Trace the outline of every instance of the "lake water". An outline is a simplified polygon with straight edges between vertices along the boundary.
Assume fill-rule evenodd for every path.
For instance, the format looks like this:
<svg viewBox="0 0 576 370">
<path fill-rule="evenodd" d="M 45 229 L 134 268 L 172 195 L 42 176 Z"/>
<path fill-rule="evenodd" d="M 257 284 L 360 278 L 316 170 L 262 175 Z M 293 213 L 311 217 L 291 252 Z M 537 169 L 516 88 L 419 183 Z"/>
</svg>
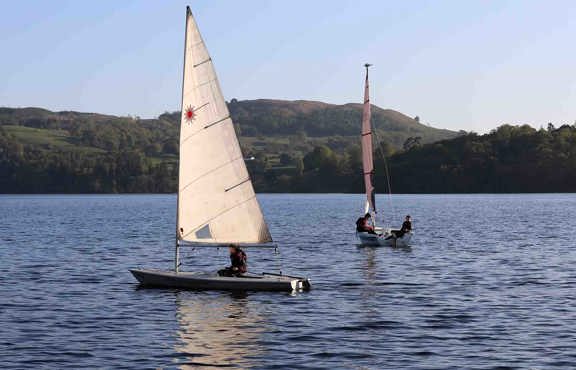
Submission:
<svg viewBox="0 0 576 370">
<path fill-rule="evenodd" d="M 113 196 L 0 196 L 0 367 L 65 369 L 92 368 L 190 368 L 206 366 L 249 368 L 463 369 L 576 368 L 576 195 L 402 195 L 392 198 L 393 209 L 386 196 L 379 197 L 379 203 L 398 225 L 406 212 L 412 214 L 416 231 L 412 249 L 360 248 L 354 235 L 354 223 L 364 203 L 361 195 L 259 195 L 271 231 L 281 250 L 278 256 L 268 250 L 248 250 L 251 270 L 265 270 L 306 275 L 312 279 L 313 291 L 302 293 L 242 293 L 139 289 L 127 269 L 135 267 L 172 268 L 175 197 L 171 195 L 117 195 Z M 225 250 L 184 250 L 184 269 L 215 269 L 229 262 Z"/>
</svg>

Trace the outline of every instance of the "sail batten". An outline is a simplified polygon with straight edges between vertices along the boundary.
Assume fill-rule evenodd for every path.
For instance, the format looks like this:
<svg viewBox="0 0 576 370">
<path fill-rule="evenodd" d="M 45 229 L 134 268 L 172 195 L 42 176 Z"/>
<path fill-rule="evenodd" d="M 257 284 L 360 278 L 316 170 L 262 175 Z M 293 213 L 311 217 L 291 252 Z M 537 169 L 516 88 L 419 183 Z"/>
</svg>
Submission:
<svg viewBox="0 0 576 370">
<path fill-rule="evenodd" d="M 367 214 L 369 211 L 376 212 L 375 197 L 375 190 L 373 184 L 374 167 L 373 160 L 373 152 L 371 118 L 371 110 L 369 94 L 369 79 L 368 72 L 369 64 L 365 64 L 366 70 L 363 111 L 362 120 L 362 129 L 361 134 L 362 152 L 363 176 L 365 185 L 366 201 L 366 205 L 365 210 Z"/>
<path fill-rule="evenodd" d="M 217 124 L 222 122 L 232 117 L 228 116 L 226 117 L 225 117 L 221 119 L 206 125 L 205 127 L 204 125 L 204 129 L 206 129 Z"/>
<path fill-rule="evenodd" d="M 180 152 L 178 198 L 178 239 L 183 242 L 212 244 L 233 243 L 265 243 L 273 241 L 265 222 L 248 173 L 228 109 L 219 85 L 213 63 L 190 10 L 187 10 L 183 87 L 182 92 L 182 114 L 180 128 Z"/>
</svg>

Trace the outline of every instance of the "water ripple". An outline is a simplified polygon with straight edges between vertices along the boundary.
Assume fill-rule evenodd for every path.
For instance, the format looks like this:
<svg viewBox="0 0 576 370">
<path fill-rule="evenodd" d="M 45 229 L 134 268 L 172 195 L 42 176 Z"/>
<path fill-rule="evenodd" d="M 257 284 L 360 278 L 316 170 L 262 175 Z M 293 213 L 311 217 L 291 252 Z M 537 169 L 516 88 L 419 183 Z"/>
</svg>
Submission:
<svg viewBox="0 0 576 370">
<path fill-rule="evenodd" d="M 364 200 L 357 195 L 260 195 L 261 203 L 281 252 L 278 256 L 262 250 L 249 250 L 250 268 L 310 274 L 315 288 L 310 293 L 240 293 L 139 289 L 127 269 L 137 267 L 171 268 L 175 197 L 170 195 L 78 196 L 0 196 L 0 364 L 2 368 L 76 369 L 81 368 L 200 368 L 325 369 L 340 368 L 465 369 L 573 368 L 576 361 L 576 311 L 572 300 L 576 295 L 575 251 L 576 221 L 565 217 L 576 211 L 576 195 L 442 195 L 394 196 L 398 222 L 404 212 L 413 215 L 416 231 L 415 246 L 404 249 L 359 247 L 351 229 Z M 210 270 L 227 263 L 226 250 L 196 250 L 183 250 L 185 268 Z M 558 219 L 566 224 L 558 229 Z"/>
</svg>

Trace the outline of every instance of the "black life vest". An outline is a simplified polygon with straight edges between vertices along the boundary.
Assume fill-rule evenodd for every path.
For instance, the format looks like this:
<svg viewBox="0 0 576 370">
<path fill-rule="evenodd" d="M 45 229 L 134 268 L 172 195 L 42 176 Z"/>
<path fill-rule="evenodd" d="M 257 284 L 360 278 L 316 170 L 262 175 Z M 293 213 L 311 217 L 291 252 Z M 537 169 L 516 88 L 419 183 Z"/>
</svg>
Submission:
<svg viewBox="0 0 576 370">
<path fill-rule="evenodd" d="M 362 217 L 360 217 L 356 222 L 356 229 L 358 232 L 362 232 L 365 231 L 365 219 Z"/>
<path fill-rule="evenodd" d="M 409 221 L 404 221 L 401 228 L 401 231 L 405 233 L 411 231 L 412 227 L 411 222 Z"/>
<path fill-rule="evenodd" d="M 232 267 L 236 267 L 240 273 L 245 273 L 247 270 L 247 256 L 245 252 L 241 250 L 239 250 L 230 256 L 231 262 Z"/>
</svg>

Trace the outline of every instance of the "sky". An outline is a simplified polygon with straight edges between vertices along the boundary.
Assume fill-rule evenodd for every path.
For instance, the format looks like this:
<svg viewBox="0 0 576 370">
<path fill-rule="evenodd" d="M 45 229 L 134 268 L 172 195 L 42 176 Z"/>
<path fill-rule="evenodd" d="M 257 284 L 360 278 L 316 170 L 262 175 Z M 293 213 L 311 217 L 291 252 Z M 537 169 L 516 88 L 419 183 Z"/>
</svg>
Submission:
<svg viewBox="0 0 576 370">
<path fill-rule="evenodd" d="M 20 107 L 36 106 L 54 110 L 70 110 L 150 117 L 179 109 L 183 51 L 185 6 L 190 5 L 214 61 L 226 99 L 255 99 L 260 98 L 317 100 L 337 104 L 362 101 L 364 62 L 372 63 L 371 75 L 372 103 L 382 107 L 397 110 L 435 127 L 484 133 L 502 124 L 529 124 L 537 128 L 551 122 L 557 125 L 575 123 L 576 117 L 576 1 L 488 0 L 423 0 L 401 1 L 294 0 L 286 1 L 246 0 L 176 0 L 22 1 L 0 0 L 0 106 Z"/>
</svg>

